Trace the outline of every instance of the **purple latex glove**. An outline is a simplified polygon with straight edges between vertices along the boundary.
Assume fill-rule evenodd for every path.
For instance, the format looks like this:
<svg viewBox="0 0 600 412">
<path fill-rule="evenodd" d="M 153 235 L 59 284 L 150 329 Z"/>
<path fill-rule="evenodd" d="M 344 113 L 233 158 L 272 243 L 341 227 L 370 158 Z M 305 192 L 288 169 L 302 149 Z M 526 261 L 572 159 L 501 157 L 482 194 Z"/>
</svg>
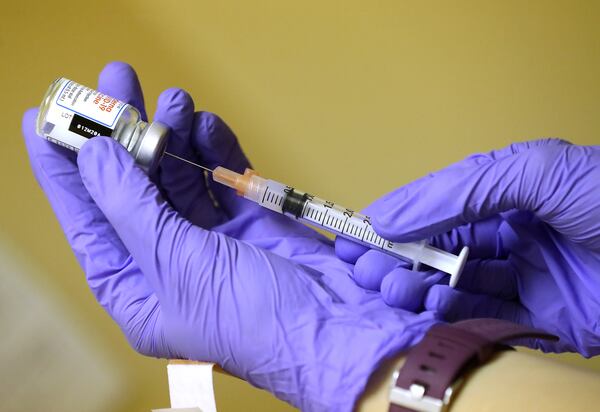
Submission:
<svg viewBox="0 0 600 412">
<path fill-rule="evenodd" d="M 216 362 L 232 373 L 307 411 L 331 410 L 350 411 L 372 373 L 384 359 L 416 343 L 436 320 L 431 312 L 417 315 L 387 306 L 376 293 L 357 287 L 350 277 L 352 266 L 336 258 L 332 243 L 314 231 L 286 217 L 265 210 L 235 195 L 233 191 L 207 181 L 196 168 L 165 158 L 153 182 L 136 166 L 126 150 L 110 138 L 96 137 L 85 144 L 78 155 L 43 140 L 34 133 L 35 109 L 24 114 L 23 131 L 34 174 L 45 192 L 82 267 L 94 295 L 122 329 L 132 346 L 141 353 L 156 357 L 183 358 Z M 232 132 L 215 115 L 194 111 L 192 99 L 182 90 L 170 89 L 160 96 L 155 118 L 172 128 L 168 150 L 213 167 L 219 164 L 241 172 L 248 164 Z M 100 75 L 98 90 L 143 108 L 141 89 L 134 71 L 123 63 L 112 63 Z"/>
<path fill-rule="evenodd" d="M 496 317 L 540 328 L 561 337 L 558 343 L 536 341 L 529 344 L 547 351 L 577 351 L 586 356 L 600 354 L 600 146 L 582 147 L 558 139 L 546 139 L 516 144 L 501 150 L 473 156 L 446 169 L 416 181 L 383 197 L 367 208 L 375 229 L 381 236 L 399 242 L 430 238 L 435 245 L 455 253 L 464 245 L 470 246 L 471 254 L 458 286 L 461 291 L 427 282 L 409 282 L 407 289 L 418 289 L 427 309 L 439 311 L 448 322 L 473 317 Z M 388 257 L 376 252 L 367 252 L 349 242 L 340 240 L 336 246 L 339 255 L 350 261 L 356 261 L 355 270 L 359 283 L 381 291 L 384 296 L 394 294 L 393 288 L 401 289 L 407 274 L 390 274 Z"/>
</svg>

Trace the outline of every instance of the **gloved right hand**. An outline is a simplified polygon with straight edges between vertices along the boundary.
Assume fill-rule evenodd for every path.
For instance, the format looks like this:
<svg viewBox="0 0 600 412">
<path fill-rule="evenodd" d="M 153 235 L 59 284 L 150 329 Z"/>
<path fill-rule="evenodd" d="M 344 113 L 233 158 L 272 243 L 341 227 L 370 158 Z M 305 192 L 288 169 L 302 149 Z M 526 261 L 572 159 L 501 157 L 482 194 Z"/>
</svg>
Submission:
<svg viewBox="0 0 600 412">
<path fill-rule="evenodd" d="M 560 342 L 529 342 L 533 346 L 549 351 L 577 351 L 586 356 L 598 355 L 600 349 L 600 146 L 576 146 L 561 140 L 546 139 L 532 142 L 514 144 L 502 150 L 470 157 L 463 161 L 404 186 L 376 201 L 365 212 L 372 217 L 373 226 L 379 235 L 394 241 L 405 242 L 428 239 L 438 247 L 456 253 L 466 244 L 472 251 L 456 290 L 436 284 L 442 275 L 425 275 L 409 271 L 379 252 L 367 251 L 341 238 L 335 242 L 338 255 L 355 264 L 354 276 L 359 285 L 379 290 L 390 305 L 406 307 L 404 296 L 417 294 L 424 297 L 424 307 L 429 310 L 436 310 L 448 321 L 477 317 L 495 317 L 543 329 L 560 337 Z"/>
<path fill-rule="evenodd" d="M 415 344 L 436 321 L 432 313 L 415 314 L 386 306 L 377 294 L 357 287 L 349 276 L 353 266 L 336 258 L 332 243 L 312 230 L 284 216 L 265 211 L 228 191 L 209 190 L 203 175 L 187 165 L 165 162 L 154 182 L 137 167 L 125 149 L 109 137 L 94 138 L 84 145 L 78 156 L 37 136 L 34 130 L 35 109 L 24 114 L 23 131 L 34 173 L 46 194 L 83 269 L 94 295 L 121 327 L 134 349 L 151 356 L 210 361 L 304 410 L 350 411 L 380 361 Z M 202 157 L 204 165 L 218 164 L 236 170 L 248 163 L 231 132 L 211 114 L 194 113 L 191 98 L 181 91 L 168 90 L 160 97 L 156 118 L 171 127 L 170 149 L 178 154 Z M 141 90 L 131 67 L 115 63 L 103 70 L 98 90 L 143 108 Z"/>
</svg>

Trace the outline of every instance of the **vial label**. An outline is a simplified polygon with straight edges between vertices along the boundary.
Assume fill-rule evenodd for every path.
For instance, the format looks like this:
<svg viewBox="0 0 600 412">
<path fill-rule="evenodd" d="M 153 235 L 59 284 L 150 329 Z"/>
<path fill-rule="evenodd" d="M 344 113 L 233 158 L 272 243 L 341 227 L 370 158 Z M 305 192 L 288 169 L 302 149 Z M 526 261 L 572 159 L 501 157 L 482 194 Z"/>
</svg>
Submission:
<svg viewBox="0 0 600 412">
<path fill-rule="evenodd" d="M 94 137 L 99 135 L 110 136 L 112 133 L 113 129 L 86 118 L 78 114 L 74 114 L 71 121 L 69 126 L 69 130 L 82 136 L 88 138 Z"/>
<path fill-rule="evenodd" d="M 66 147 L 72 150 L 78 150 L 87 139 L 100 135 L 111 136 L 121 114 L 128 105 L 119 100 L 67 79 L 61 79 L 58 91 L 49 103 L 49 107 L 42 130 L 48 140 Z"/>
</svg>

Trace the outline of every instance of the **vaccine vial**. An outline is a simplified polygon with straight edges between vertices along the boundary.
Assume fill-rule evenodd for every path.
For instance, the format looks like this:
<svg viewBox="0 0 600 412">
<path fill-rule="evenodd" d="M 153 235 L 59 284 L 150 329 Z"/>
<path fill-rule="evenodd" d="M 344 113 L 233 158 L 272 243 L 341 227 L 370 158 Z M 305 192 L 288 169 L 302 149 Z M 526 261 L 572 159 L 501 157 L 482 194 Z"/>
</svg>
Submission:
<svg viewBox="0 0 600 412">
<path fill-rule="evenodd" d="M 36 124 L 37 134 L 54 143 L 75 151 L 79 150 L 88 139 L 101 135 L 111 137 L 123 145 L 134 158 L 137 164 L 147 173 L 151 173 L 155 170 L 163 155 L 167 143 L 168 127 L 158 122 L 147 123 L 141 120 L 141 113 L 131 105 L 65 78 L 58 78 L 50 85 L 42 101 Z"/>
</svg>

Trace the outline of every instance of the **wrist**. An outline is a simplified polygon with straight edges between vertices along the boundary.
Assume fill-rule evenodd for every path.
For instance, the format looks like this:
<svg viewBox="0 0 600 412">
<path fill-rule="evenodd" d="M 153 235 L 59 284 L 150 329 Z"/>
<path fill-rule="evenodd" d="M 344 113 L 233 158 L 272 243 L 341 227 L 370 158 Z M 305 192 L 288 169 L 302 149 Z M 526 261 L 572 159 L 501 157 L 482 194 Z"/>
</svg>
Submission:
<svg viewBox="0 0 600 412">
<path fill-rule="evenodd" d="M 397 370 L 401 368 L 405 362 L 407 353 L 404 351 L 387 359 L 382 362 L 377 370 L 375 370 L 369 379 L 365 389 L 357 401 L 355 407 L 356 412 L 387 411 L 390 402 L 389 397 L 390 392 L 391 378 Z"/>
<path fill-rule="evenodd" d="M 367 388 L 372 386 L 371 381 L 382 374 L 381 370 L 386 370 L 391 366 L 390 373 L 393 372 L 393 367 L 399 365 L 395 361 L 401 354 L 420 340 L 427 329 L 437 321 L 428 318 L 427 322 L 422 322 L 408 326 L 401 332 L 384 329 L 371 329 L 365 330 L 364 325 L 351 326 L 357 330 L 353 338 L 344 340 L 332 339 L 333 345 L 328 347 L 317 344 L 318 352 L 312 366 L 308 366 L 309 372 L 314 372 L 313 376 L 306 376 L 304 380 L 307 384 L 303 385 L 302 404 L 297 406 L 302 410 L 313 411 L 326 411 L 333 410 L 343 412 L 356 410 L 359 401 Z"/>
<path fill-rule="evenodd" d="M 495 351 L 510 348 L 502 343 L 525 337 L 535 337 L 545 339 L 555 339 L 557 338 L 542 331 L 505 321 L 494 319 L 473 319 L 450 325 L 439 325 L 430 329 L 423 340 L 409 352 L 405 361 L 397 358 L 382 367 L 380 373 L 375 375 L 370 392 L 364 393 L 365 397 L 373 397 L 377 404 L 360 410 L 385 410 L 385 394 L 388 394 L 388 411 L 422 410 L 445 410 L 450 402 L 454 393 L 464 380 L 464 375 L 478 365 L 485 363 L 494 355 Z M 397 372 L 390 376 L 395 367 Z M 388 379 L 386 391 L 386 375 Z"/>
<path fill-rule="evenodd" d="M 426 332 L 440 321 L 430 318 L 405 328 L 401 333 L 392 334 L 387 341 L 392 344 L 385 350 L 380 351 L 377 357 L 360 357 L 355 360 L 357 365 L 356 369 L 360 371 L 355 380 L 356 385 L 354 395 L 348 398 L 352 400 L 352 406 L 349 410 L 362 410 L 366 411 L 387 410 L 389 403 L 389 392 L 392 374 L 404 365 L 408 351 L 422 340 Z M 377 405 L 385 405 L 384 409 L 377 409 Z"/>
</svg>

